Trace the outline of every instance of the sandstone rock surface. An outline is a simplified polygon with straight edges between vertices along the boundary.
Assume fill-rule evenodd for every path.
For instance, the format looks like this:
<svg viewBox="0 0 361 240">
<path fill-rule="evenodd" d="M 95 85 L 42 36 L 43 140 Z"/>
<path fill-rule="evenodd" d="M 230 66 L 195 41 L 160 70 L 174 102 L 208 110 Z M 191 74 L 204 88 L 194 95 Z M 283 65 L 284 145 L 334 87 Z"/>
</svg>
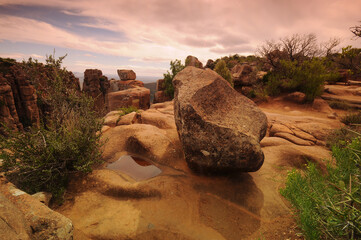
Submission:
<svg viewBox="0 0 361 240">
<path fill-rule="evenodd" d="M 118 68 L 117 72 L 120 79 L 121 80 L 125 81 L 128 80 L 135 80 L 136 78 L 136 74 L 133 70 L 119 69 Z"/>
<path fill-rule="evenodd" d="M 16 216 L 9 217 L 6 212 L 0 212 L 0 219 L 7 223 L 8 226 L 12 226 L 12 231 L 19 235 L 15 238 L 8 238 L 10 239 L 35 239 L 44 240 L 48 239 L 67 240 L 73 239 L 73 226 L 70 220 L 57 212 L 53 211 L 36 199 L 24 192 L 18 189 L 12 183 L 7 183 L 2 180 L 0 183 L 0 199 L 3 198 L 5 203 L 6 203 L 7 209 L 11 209 Z M 19 221 L 13 222 L 14 217 Z M 0 230 L 0 237 L 2 233 Z M 10 231 L 9 234 L 13 234 Z M 30 238 L 26 237 L 30 235 Z M 3 239 L 8 239 L 6 238 L 0 238 Z"/>
<path fill-rule="evenodd" d="M 139 109 L 148 109 L 150 105 L 150 90 L 146 88 L 142 87 L 134 87 L 136 88 L 131 88 L 126 90 L 108 93 L 107 98 L 108 105 L 108 109 L 109 111 L 113 111 L 119 108 L 133 106 L 138 108 Z"/>
<path fill-rule="evenodd" d="M 247 171 L 257 171 L 263 164 L 264 157 L 259 144 L 260 140 L 265 136 L 267 128 L 267 119 L 264 113 L 249 99 L 239 94 L 222 78 L 216 73 L 209 69 L 203 70 L 192 67 L 187 67 L 175 76 L 173 82 L 175 89 L 174 111 L 177 128 L 183 147 L 185 157 L 189 167 L 197 171 L 212 172 L 232 171 L 236 170 Z"/>
</svg>

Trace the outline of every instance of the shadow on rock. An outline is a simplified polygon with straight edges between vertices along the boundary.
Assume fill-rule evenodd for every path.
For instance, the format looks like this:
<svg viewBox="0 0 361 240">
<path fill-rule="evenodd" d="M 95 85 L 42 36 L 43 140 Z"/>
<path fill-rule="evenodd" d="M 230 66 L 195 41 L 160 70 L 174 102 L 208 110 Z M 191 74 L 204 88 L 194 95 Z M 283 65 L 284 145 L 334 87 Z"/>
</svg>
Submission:
<svg viewBox="0 0 361 240">
<path fill-rule="evenodd" d="M 264 203 L 264 197 L 262 192 L 256 185 L 250 175 L 246 173 L 225 177 L 218 177 L 206 182 L 200 182 L 194 185 L 194 189 L 200 193 L 199 212 L 201 221 L 206 225 L 216 230 L 226 238 L 230 240 L 242 239 L 251 235 L 260 228 L 261 223 L 260 212 Z"/>
</svg>

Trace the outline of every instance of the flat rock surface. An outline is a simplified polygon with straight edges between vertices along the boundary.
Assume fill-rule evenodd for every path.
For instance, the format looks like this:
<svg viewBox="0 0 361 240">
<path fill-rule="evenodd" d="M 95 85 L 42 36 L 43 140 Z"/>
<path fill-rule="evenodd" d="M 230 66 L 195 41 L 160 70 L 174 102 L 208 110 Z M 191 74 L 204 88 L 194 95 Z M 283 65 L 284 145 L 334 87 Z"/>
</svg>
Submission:
<svg viewBox="0 0 361 240">
<path fill-rule="evenodd" d="M 268 135 L 260 142 L 266 159 L 259 171 L 251 173 L 240 173 L 231 175 L 207 177 L 195 175 L 187 166 L 184 159 L 176 129 L 156 122 L 155 112 L 159 117 L 159 121 L 165 121 L 172 116 L 172 101 L 153 105 L 146 113 L 147 124 L 141 123 L 112 127 L 104 134 L 103 139 L 109 139 L 105 146 L 104 158 L 108 162 L 103 166 L 85 178 L 72 180 L 65 204 L 57 210 L 72 220 L 75 228 L 74 233 L 75 239 L 174 239 L 195 240 L 212 239 L 216 240 L 263 239 L 271 240 L 288 239 L 303 239 L 295 234 L 299 232 L 289 206 L 278 190 L 284 185 L 288 170 L 295 168 L 303 168 L 308 161 L 317 162 L 323 170 L 325 165 L 324 159 L 330 159 L 330 152 L 323 146 L 315 144 L 308 146 L 297 145 L 284 138 Z M 269 129 L 274 123 L 276 132 L 287 132 L 298 138 L 311 136 L 318 141 L 323 141 L 327 131 L 341 125 L 338 120 L 329 120 L 326 115 L 305 107 L 296 107 L 292 105 L 290 110 L 279 109 L 276 111 L 269 106 L 262 106 L 269 120 Z M 143 181 L 136 181 L 125 174 L 120 174 L 104 168 L 108 163 L 116 161 L 123 154 L 137 154 L 147 157 L 153 156 L 152 163 L 163 171 L 159 176 Z M 296 134 L 297 131 L 302 131 L 308 135 Z M 302 114 L 292 114 L 296 110 Z M 130 138 L 132 144 L 126 145 Z M 277 128 L 276 124 L 285 126 Z"/>
</svg>

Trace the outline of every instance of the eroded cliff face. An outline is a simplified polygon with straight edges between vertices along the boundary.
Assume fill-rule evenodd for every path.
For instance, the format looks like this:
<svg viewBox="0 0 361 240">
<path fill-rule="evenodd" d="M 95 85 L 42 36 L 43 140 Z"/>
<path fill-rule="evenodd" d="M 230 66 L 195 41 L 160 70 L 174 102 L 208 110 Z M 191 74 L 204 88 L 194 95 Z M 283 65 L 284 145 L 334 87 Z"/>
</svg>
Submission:
<svg viewBox="0 0 361 240">
<path fill-rule="evenodd" d="M 55 77 L 54 69 L 51 68 L 39 63 L 35 63 L 31 65 L 26 63 L 18 63 L 14 61 L 7 65 L 0 63 L 1 67 L 0 78 L 0 117 L 1 123 L 5 125 L 5 127 L 15 130 L 21 130 L 25 127 L 33 126 L 40 127 L 40 123 L 47 114 L 51 110 L 47 104 L 49 84 L 50 79 Z M 80 91 L 79 79 L 71 72 L 61 70 L 58 74 L 61 74 L 64 84 L 66 84 L 67 88 L 72 88 Z"/>
</svg>

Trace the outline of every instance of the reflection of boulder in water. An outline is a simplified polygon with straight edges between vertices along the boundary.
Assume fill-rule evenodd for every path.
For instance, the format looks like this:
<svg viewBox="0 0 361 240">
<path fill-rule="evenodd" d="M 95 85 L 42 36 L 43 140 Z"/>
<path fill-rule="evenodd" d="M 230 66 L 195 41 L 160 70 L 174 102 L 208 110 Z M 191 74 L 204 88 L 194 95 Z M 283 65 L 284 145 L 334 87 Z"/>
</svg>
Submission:
<svg viewBox="0 0 361 240">
<path fill-rule="evenodd" d="M 264 196 L 260 189 L 258 188 L 249 174 L 242 174 L 240 175 L 222 179 L 221 177 L 218 181 L 212 181 L 207 184 L 195 184 L 194 187 L 196 191 L 200 192 L 200 201 L 199 206 L 200 220 L 206 225 L 216 230 L 227 239 L 232 240 L 242 239 L 251 235 L 259 229 L 261 225 L 260 211 L 264 203 Z"/>
<path fill-rule="evenodd" d="M 120 157 L 117 161 L 107 165 L 107 168 L 111 170 L 118 171 L 119 171 L 128 175 L 137 181 L 148 180 L 146 179 L 152 178 L 158 175 L 162 172 L 159 168 L 149 163 L 147 160 L 132 156 L 128 155 L 123 155 L 125 156 Z"/>
</svg>

